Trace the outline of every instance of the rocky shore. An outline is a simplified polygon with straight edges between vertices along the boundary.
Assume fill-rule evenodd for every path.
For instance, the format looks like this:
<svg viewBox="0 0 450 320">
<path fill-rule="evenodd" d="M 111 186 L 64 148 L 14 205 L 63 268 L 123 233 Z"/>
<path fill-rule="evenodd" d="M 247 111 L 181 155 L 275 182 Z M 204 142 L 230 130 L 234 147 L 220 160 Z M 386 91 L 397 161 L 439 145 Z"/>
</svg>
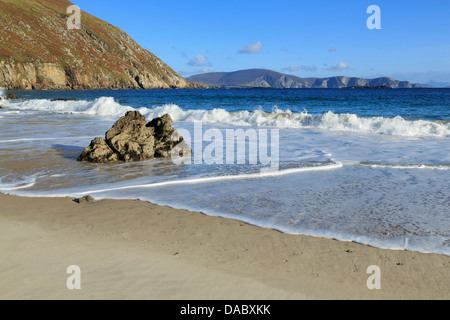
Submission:
<svg viewBox="0 0 450 320">
<path fill-rule="evenodd" d="M 172 156 L 186 156 L 192 153 L 191 148 L 184 142 L 183 137 L 178 134 L 177 130 L 172 127 L 172 118 L 167 114 L 153 120 L 147 123 L 146 118 L 137 111 L 128 111 L 125 116 L 121 117 L 105 135 L 105 139 L 97 136 L 78 158 L 78 161 L 86 161 L 96 163 L 113 163 L 121 161 L 139 161 L 157 158 L 168 158 Z"/>
</svg>

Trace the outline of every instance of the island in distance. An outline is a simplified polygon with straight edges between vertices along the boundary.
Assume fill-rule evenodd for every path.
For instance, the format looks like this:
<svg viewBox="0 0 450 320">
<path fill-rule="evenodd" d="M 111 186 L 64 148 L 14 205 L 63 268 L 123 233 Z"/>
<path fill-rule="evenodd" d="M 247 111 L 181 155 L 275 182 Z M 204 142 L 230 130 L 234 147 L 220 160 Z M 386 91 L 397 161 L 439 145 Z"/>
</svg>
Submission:
<svg viewBox="0 0 450 320">
<path fill-rule="evenodd" d="M 418 88 L 433 87 L 429 85 L 415 84 L 405 81 L 399 81 L 389 77 L 383 77 L 372 79 L 365 79 L 361 78 L 340 76 L 325 78 L 302 78 L 265 69 L 250 69 L 231 72 L 215 72 L 196 75 L 187 78 L 188 81 L 199 83 L 214 87 L 263 88 L 279 88 L 283 89 L 296 88 Z"/>
</svg>

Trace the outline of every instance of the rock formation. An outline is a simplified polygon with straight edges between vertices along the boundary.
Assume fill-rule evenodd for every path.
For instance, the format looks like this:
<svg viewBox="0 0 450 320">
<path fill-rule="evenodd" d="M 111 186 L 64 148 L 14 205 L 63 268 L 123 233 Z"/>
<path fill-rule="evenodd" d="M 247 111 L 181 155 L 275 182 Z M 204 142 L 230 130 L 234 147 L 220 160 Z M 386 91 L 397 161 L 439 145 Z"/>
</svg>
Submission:
<svg viewBox="0 0 450 320">
<path fill-rule="evenodd" d="M 14 99 L 21 99 L 21 97 L 17 95 L 12 93 L 8 93 L 7 95 L 6 93 L 5 99 L 9 100 Z"/>
<path fill-rule="evenodd" d="M 58 98 L 50 100 L 53 102 L 58 101 L 77 101 L 77 99 L 75 98 L 68 99 L 64 98 Z"/>
<path fill-rule="evenodd" d="M 85 161 L 97 163 L 112 163 L 122 161 L 140 161 L 155 158 L 166 158 L 171 157 L 174 151 L 176 156 L 185 156 L 189 155 L 193 152 L 188 145 L 184 142 L 183 137 L 178 134 L 177 130 L 172 127 L 172 118 L 167 114 L 159 118 L 155 118 L 147 124 L 146 118 L 137 111 L 129 111 L 114 124 L 111 129 L 106 132 L 105 139 L 99 137 L 95 138 L 79 157 L 77 161 Z"/>
<path fill-rule="evenodd" d="M 0 87 L 10 90 L 47 89 L 51 90 L 72 89 L 153 89 L 206 87 L 187 81 L 157 57 L 137 43 L 122 30 L 85 12 L 81 12 L 81 29 L 67 29 L 67 22 L 71 15 L 66 13 L 67 8 L 73 4 L 67 0 L 0 0 Z"/>
<path fill-rule="evenodd" d="M 79 204 L 82 204 L 95 202 L 95 198 L 94 198 L 91 196 L 84 196 L 84 197 L 76 199 L 74 201 Z"/>
</svg>

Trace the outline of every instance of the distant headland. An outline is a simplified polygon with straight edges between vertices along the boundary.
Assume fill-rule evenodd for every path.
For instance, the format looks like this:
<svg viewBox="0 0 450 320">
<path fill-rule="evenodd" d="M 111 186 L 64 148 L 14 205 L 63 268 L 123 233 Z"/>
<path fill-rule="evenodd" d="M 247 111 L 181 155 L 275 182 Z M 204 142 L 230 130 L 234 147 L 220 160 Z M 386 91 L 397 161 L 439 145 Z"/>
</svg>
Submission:
<svg viewBox="0 0 450 320">
<path fill-rule="evenodd" d="M 219 72 L 207 73 L 191 76 L 187 80 L 215 87 L 266 88 L 343 88 L 351 89 L 360 88 L 428 88 L 433 86 L 418 84 L 414 84 L 407 81 L 399 81 L 389 77 L 383 77 L 371 79 L 365 79 L 361 78 L 340 76 L 325 78 L 317 78 L 313 77 L 307 78 L 302 78 L 265 69 L 250 69 L 231 72 Z"/>
</svg>

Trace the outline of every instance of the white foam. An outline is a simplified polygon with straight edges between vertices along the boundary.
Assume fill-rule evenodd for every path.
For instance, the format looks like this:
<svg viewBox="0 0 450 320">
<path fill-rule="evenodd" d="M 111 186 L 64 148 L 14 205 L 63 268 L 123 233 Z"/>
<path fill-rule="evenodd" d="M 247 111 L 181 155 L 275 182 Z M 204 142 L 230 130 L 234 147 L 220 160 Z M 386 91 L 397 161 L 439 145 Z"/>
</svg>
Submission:
<svg viewBox="0 0 450 320">
<path fill-rule="evenodd" d="M 78 114 L 101 115 L 114 116 L 123 115 L 126 111 L 133 110 L 133 108 L 120 105 L 112 97 L 103 97 L 90 101 L 52 101 L 45 99 L 40 99 L 20 101 L 7 101 L 5 105 L 4 105 L 7 109 L 23 111 L 39 111 L 57 113 L 74 113 Z"/>
<path fill-rule="evenodd" d="M 360 117 L 354 114 L 337 114 L 330 111 L 326 113 L 317 115 L 308 114 L 306 111 L 299 113 L 294 113 L 289 110 L 284 111 L 276 108 L 270 113 L 265 112 L 261 110 L 249 111 L 229 112 L 223 109 L 203 110 L 183 110 L 173 103 L 159 107 L 154 108 L 145 114 L 151 117 L 156 117 L 164 114 L 169 113 L 175 121 L 201 121 L 206 123 L 239 126 L 274 127 L 282 129 L 285 128 L 290 129 L 294 128 L 317 129 L 329 131 L 344 131 L 412 137 L 441 137 L 450 136 L 450 123 L 443 123 L 421 120 L 406 120 L 401 117 L 390 118 L 380 117 L 374 117 L 370 118 Z"/>
<path fill-rule="evenodd" d="M 276 107 L 269 113 L 262 110 L 230 112 L 220 108 L 209 110 L 184 110 L 174 104 L 167 104 L 150 109 L 145 107 L 137 109 L 128 106 L 124 106 L 117 102 L 111 97 L 103 97 L 90 101 L 52 101 L 44 99 L 37 100 L 7 101 L 4 105 L 8 111 L 39 111 L 61 113 L 71 113 L 110 116 L 123 116 L 127 111 L 138 110 L 149 119 L 169 113 L 174 121 L 183 121 L 190 122 L 201 121 L 205 123 L 236 126 L 249 126 L 264 127 L 316 129 L 330 131 L 346 131 L 362 133 L 414 137 L 445 137 L 450 136 L 450 122 L 439 122 L 420 120 L 406 120 L 399 116 L 394 118 L 376 117 L 360 117 L 355 114 L 337 114 L 330 111 L 323 114 L 314 115 L 307 112 L 294 113 L 289 110 L 281 110 Z"/>
<path fill-rule="evenodd" d="M 86 139 L 90 139 L 93 137 L 91 136 L 80 136 L 82 135 L 74 137 L 70 136 L 49 137 L 28 138 L 9 139 L 5 140 L 0 140 L 0 144 L 3 143 L 27 142 L 52 141 L 56 140 L 61 142 L 63 138 L 65 141 L 74 140 Z"/>
<path fill-rule="evenodd" d="M 10 183 L 3 183 L 3 180 L 7 177 L 4 177 L 0 178 L 0 191 L 2 192 L 6 192 L 19 190 L 28 188 L 34 186 L 36 182 L 36 177 L 34 176 L 29 176 L 31 177 L 27 177 L 22 181 L 21 181 Z"/>
<path fill-rule="evenodd" d="M 148 184 L 140 185 L 135 185 L 106 189 L 89 191 L 78 193 L 80 195 L 100 193 L 122 190 L 133 189 L 150 188 L 174 185 L 197 184 L 204 183 L 231 180 L 253 179 L 282 176 L 302 172 L 321 171 L 342 168 L 343 164 L 340 162 L 336 162 L 331 164 L 323 166 L 309 167 L 295 168 L 283 170 L 265 170 L 259 173 L 250 174 L 232 175 L 202 178 L 179 180 Z"/>
<path fill-rule="evenodd" d="M 410 165 L 390 164 L 377 164 L 363 163 L 359 163 L 359 165 L 374 168 L 379 168 L 400 169 L 418 169 L 439 170 L 450 170 L 450 165 L 437 165 L 417 164 Z"/>
<path fill-rule="evenodd" d="M 44 141 L 58 140 L 58 138 L 22 138 L 18 139 L 14 139 L 4 140 L 0 140 L 0 143 L 6 143 L 19 142 L 23 142 L 40 141 Z"/>
</svg>

